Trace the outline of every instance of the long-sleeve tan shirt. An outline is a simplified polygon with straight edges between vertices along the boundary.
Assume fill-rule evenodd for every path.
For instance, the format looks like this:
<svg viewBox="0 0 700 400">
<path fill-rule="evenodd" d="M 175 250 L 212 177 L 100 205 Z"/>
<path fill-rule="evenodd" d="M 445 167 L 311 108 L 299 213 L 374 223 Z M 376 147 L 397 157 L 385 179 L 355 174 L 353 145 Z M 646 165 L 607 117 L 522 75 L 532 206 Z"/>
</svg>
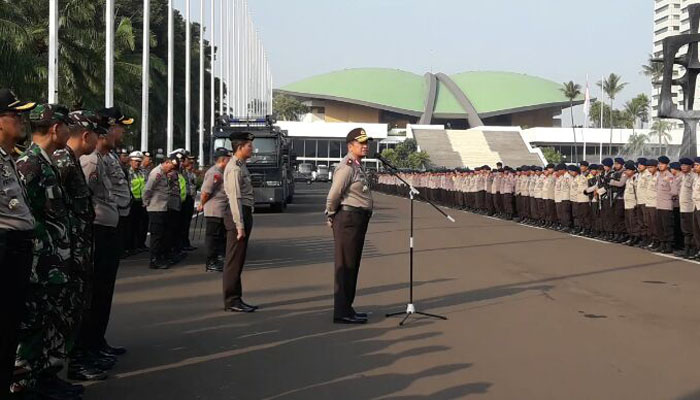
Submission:
<svg viewBox="0 0 700 400">
<path fill-rule="evenodd" d="M 245 161 L 237 159 L 234 155 L 227 165 L 224 172 L 224 188 L 228 199 L 233 221 L 237 229 L 245 229 L 243 217 L 243 206 L 253 207 L 255 203 L 254 194 L 251 178 L 246 166 Z"/>
<path fill-rule="evenodd" d="M 333 175 L 331 188 L 327 197 L 326 208 L 325 212 L 327 216 L 331 216 L 335 215 L 342 205 L 366 209 L 371 211 L 373 207 L 373 202 L 368 175 L 359 161 L 355 159 L 352 155 L 348 154 L 337 167 Z"/>
</svg>

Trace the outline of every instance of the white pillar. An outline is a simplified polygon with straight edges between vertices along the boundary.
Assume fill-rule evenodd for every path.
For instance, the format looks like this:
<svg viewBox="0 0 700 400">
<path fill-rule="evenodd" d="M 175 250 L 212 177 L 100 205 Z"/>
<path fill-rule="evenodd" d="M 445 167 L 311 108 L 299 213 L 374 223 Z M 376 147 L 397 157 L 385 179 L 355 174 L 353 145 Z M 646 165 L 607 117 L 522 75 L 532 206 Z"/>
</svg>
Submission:
<svg viewBox="0 0 700 400">
<path fill-rule="evenodd" d="M 114 0 L 106 0 L 106 12 L 105 16 L 106 26 L 105 65 L 105 107 L 112 107 L 114 103 L 114 70 L 113 57 L 114 47 L 113 49 L 114 41 Z"/>
<path fill-rule="evenodd" d="M 174 95 L 174 26 L 173 3 L 174 0 L 169 0 L 168 3 L 168 71 L 167 118 L 167 153 L 169 154 L 173 151 L 174 127 L 174 111 L 173 107 Z"/>
<path fill-rule="evenodd" d="M 198 142 L 198 150 L 199 164 L 200 168 L 204 168 L 204 152 L 203 148 L 204 134 L 204 91 L 205 81 L 204 83 L 205 75 L 204 73 L 205 69 L 205 61 L 204 54 L 205 50 L 204 45 L 204 40 L 205 26 L 204 22 L 205 8 L 205 0 L 200 0 L 200 27 L 199 46 L 200 50 L 199 55 L 200 72 L 199 77 L 199 110 L 198 117 L 199 115 L 198 124 L 199 135 Z"/>
<path fill-rule="evenodd" d="M 49 5 L 49 42 L 48 87 L 48 103 L 58 103 L 58 28 L 58 0 L 50 0 Z"/>
<path fill-rule="evenodd" d="M 186 88 L 185 101 L 185 148 L 187 151 L 191 151 L 191 17 L 190 12 L 191 4 L 191 0 L 186 0 L 185 5 L 186 43 L 186 80 L 185 84 Z"/>
<path fill-rule="evenodd" d="M 149 136 L 149 103 L 150 81 L 150 0 L 144 0 L 143 19 L 143 48 L 142 71 L 142 92 L 141 135 L 141 151 L 148 151 Z"/>
</svg>

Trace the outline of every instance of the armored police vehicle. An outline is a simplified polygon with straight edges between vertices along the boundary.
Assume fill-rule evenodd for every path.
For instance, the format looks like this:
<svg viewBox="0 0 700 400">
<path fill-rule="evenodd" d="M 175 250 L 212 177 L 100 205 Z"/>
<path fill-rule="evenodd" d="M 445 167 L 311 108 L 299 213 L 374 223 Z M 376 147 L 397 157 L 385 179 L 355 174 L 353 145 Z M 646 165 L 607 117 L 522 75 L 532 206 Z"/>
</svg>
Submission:
<svg viewBox="0 0 700 400">
<path fill-rule="evenodd" d="M 293 170 L 293 165 L 296 161 L 296 157 L 290 152 L 291 144 L 286 132 L 274 125 L 274 120 L 270 117 L 262 119 L 230 119 L 223 117 L 215 128 L 211 147 L 212 151 L 221 146 L 231 150 L 230 133 L 243 131 L 250 132 L 255 135 L 253 156 L 247 161 L 247 167 L 250 173 L 254 191 L 256 206 L 270 206 L 274 212 L 282 212 L 293 199 L 295 188 Z"/>
</svg>

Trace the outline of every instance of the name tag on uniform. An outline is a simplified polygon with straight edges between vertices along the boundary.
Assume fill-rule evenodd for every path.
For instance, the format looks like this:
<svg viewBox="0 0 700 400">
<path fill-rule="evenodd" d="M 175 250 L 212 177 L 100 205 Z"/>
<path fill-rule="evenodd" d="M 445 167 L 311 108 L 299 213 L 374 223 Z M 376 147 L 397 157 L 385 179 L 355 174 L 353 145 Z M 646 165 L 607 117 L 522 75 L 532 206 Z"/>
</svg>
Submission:
<svg viewBox="0 0 700 400">
<path fill-rule="evenodd" d="M 47 198 L 51 200 L 55 199 L 54 187 L 52 186 L 46 188 L 46 194 Z"/>
</svg>

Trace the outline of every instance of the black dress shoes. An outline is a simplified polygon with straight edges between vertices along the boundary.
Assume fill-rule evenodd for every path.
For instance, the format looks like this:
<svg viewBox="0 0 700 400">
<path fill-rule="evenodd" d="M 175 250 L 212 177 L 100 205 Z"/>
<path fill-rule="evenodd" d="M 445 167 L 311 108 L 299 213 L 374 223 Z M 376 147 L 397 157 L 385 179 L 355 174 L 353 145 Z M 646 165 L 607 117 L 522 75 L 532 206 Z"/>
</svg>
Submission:
<svg viewBox="0 0 700 400">
<path fill-rule="evenodd" d="M 253 309 L 254 310 L 258 310 L 260 306 L 254 305 L 249 304 L 242 300 L 240 300 L 240 303 L 245 306 Z"/>
<path fill-rule="evenodd" d="M 354 315 L 355 317 L 363 319 L 368 319 L 368 314 L 364 312 L 356 312 Z"/>
<path fill-rule="evenodd" d="M 185 251 L 186 251 L 190 252 L 193 251 L 197 249 L 198 248 L 190 245 L 183 247 L 184 252 Z"/>
<path fill-rule="evenodd" d="M 149 267 L 151 269 L 167 269 L 169 268 L 169 264 L 167 261 L 161 260 L 154 260 L 150 262 Z"/>
<path fill-rule="evenodd" d="M 361 318 L 355 315 L 353 316 L 343 317 L 339 318 L 335 318 L 334 317 L 333 322 L 337 324 L 363 324 L 367 323 L 368 320 L 365 318 Z"/>
<path fill-rule="evenodd" d="M 127 352 L 126 348 L 118 346 L 111 346 L 108 344 L 106 344 L 100 349 L 102 353 L 105 353 L 109 355 L 116 356 L 123 355 Z"/>
<path fill-rule="evenodd" d="M 241 302 L 242 303 L 235 304 L 224 308 L 224 311 L 231 312 L 251 313 L 255 311 L 255 308 L 250 307 Z"/>
</svg>

